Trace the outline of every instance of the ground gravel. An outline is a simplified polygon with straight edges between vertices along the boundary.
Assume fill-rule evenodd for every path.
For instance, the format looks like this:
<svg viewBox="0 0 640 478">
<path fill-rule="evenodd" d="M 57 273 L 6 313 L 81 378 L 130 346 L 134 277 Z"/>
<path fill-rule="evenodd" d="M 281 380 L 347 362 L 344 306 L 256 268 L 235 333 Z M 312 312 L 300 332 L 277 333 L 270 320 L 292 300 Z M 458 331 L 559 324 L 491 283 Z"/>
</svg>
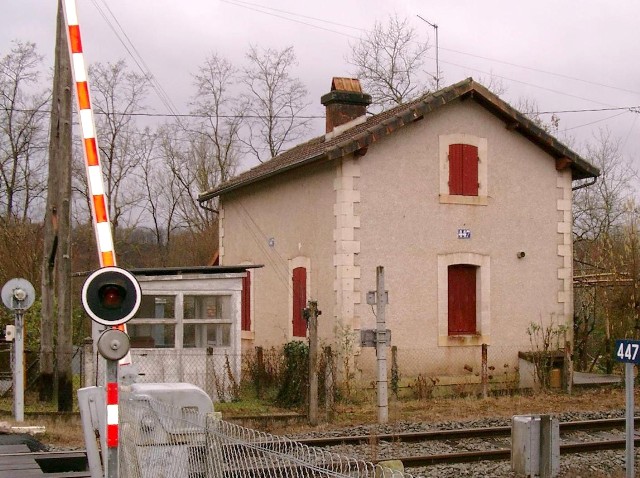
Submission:
<svg viewBox="0 0 640 478">
<path fill-rule="evenodd" d="M 418 443 L 371 443 L 364 445 L 344 445 L 331 447 L 331 451 L 353 457 L 369 460 L 376 460 L 413 455 L 420 455 L 480 449 L 510 448 L 510 438 L 493 438 L 484 440 L 474 439 L 453 442 L 445 441 Z M 368 435 L 484 427 L 510 426 L 511 422 L 510 418 L 485 418 L 477 420 L 445 421 L 436 423 L 420 422 L 401 422 L 385 425 L 356 426 L 286 435 L 294 439 L 317 437 Z M 604 451 L 585 454 L 575 454 L 561 455 L 559 478 L 579 478 L 625 477 L 625 451 L 619 451 Z M 486 461 L 465 464 L 441 465 L 407 469 L 412 475 L 430 478 L 479 477 L 516 477 L 509 461 Z M 625 417 L 624 409 L 602 412 L 571 412 L 550 414 L 561 422 Z M 608 432 L 578 433 L 560 437 L 562 440 L 583 441 L 598 439 L 593 435 L 600 433 L 599 438 L 624 438 L 624 432 Z M 636 453 L 636 464 L 640 457 L 640 453 Z"/>
</svg>

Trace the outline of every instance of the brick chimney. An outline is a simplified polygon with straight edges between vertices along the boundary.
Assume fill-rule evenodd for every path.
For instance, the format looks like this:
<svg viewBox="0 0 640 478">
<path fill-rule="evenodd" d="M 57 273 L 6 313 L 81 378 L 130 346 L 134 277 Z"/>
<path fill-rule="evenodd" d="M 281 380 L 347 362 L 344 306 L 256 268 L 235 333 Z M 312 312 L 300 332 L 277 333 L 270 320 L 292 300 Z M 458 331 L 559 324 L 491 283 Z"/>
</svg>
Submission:
<svg viewBox="0 0 640 478">
<path fill-rule="evenodd" d="M 321 97 L 321 102 L 326 108 L 326 133 L 330 133 L 337 127 L 366 114 L 367 107 L 371 102 L 371 95 L 363 93 L 358 79 L 334 77 L 332 80 L 331 91 Z"/>
</svg>

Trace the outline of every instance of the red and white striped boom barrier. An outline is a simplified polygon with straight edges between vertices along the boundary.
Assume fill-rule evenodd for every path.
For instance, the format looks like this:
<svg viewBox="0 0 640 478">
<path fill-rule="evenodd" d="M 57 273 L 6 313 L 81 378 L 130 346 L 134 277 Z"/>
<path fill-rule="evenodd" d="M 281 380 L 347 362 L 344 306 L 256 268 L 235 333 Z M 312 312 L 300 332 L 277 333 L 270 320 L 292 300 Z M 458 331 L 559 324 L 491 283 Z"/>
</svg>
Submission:
<svg viewBox="0 0 640 478">
<path fill-rule="evenodd" d="M 100 263 L 100 267 L 115 266 L 116 260 L 114 245 L 108 211 L 107 199 L 105 194 L 94 120 L 88 83 L 88 76 L 83 53 L 81 37 L 76 8 L 75 0 L 63 0 L 66 24 L 68 29 L 68 41 L 70 50 L 72 69 L 76 90 L 76 96 L 82 134 L 85 162 L 95 235 L 97 242 Z"/>
</svg>

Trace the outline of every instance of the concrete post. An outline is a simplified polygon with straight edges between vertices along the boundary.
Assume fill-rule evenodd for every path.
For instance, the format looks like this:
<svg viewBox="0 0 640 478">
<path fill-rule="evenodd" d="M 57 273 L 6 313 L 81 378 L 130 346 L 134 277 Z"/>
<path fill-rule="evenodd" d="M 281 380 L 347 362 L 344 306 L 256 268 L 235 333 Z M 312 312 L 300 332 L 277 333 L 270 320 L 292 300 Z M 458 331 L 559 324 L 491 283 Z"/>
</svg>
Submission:
<svg viewBox="0 0 640 478">
<path fill-rule="evenodd" d="M 96 362 L 94 354 L 93 341 L 92 337 L 86 337 L 83 342 L 83 352 L 82 356 L 83 362 L 82 366 L 84 383 L 83 382 L 83 387 L 97 386 L 97 382 L 96 367 L 95 369 Z"/>
<path fill-rule="evenodd" d="M 385 308 L 387 301 L 384 280 L 384 266 L 378 266 L 376 272 L 376 343 L 377 365 L 377 387 L 378 409 L 378 423 L 383 424 L 388 423 L 388 389 L 386 348 L 387 346 L 385 312 Z"/>
</svg>

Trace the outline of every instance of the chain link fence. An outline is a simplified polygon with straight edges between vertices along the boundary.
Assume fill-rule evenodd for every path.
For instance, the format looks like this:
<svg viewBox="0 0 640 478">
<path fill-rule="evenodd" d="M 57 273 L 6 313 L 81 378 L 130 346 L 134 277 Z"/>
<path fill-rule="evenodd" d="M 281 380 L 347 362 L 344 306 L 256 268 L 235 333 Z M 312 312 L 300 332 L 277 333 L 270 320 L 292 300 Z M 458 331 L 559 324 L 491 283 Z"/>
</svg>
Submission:
<svg viewBox="0 0 640 478">
<path fill-rule="evenodd" d="M 30 350 L 28 349 L 24 351 L 25 395 L 25 404 L 37 403 L 37 394 L 38 382 L 41 373 L 40 366 L 40 352 L 37 350 Z M 0 344 L 0 399 L 12 396 L 13 392 L 13 372 L 15 364 L 15 359 L 13 353 L 13 343 Z M 84 383 L 86 376 L 86 372 L 83 347 L 75 346 L 71 354 L 71 359 L 72 373 L 74 377 L 74 388 L 80 387 Z M 55 373 L 56 365 L 57 353 L 54 351 L 53 373 Z"/>
<path fill-rule="evenodd" d="M 390 393 L 401 399 L 425 399 L 441 396 L 475 396 L 510 393 L 523 388 L 536 388 L 541 385 L 553 388 L 566 387 L 568 379 L 566 370 L 572 359 L 561 350 L 540 357 L 525 349 L 507 344 L 480 346 L 453 347 L 389 347 L 387 372 Z M 227 402 L 241 399 L 248 392 L 260 399 L 276 396 L 278 387 L 297 397 L 288 396 L 288 404 L 299 405 L 306 401 L 308 373 L 307 355 L 287 356 L 285 347 L 253 348 L 234 354 L 211 348 L 181 349 L 131 349 L 135 381 L 153 383 L 191 383 L 201 388 L 216 402 Z M 373 390 L 376 379 L 376 357 L 374 348 L 359 348 L 346 351 L 338 347 L 324 346 L 320 355 L 316 372 L 319 377 L 320 397 L 332 401 L 336 395 L 348 396 L 360 390 Z M 93 351 L 93 345 L 89 342 L 83 346 L 74 348 L 72 362 L 75 388 L 102 384 L 105 361 Z M 25 405 L 37 403 L 37 385 L 39 374 L 39 351 L 27 350 L 25 354 L 26 388 Z M 10 398 L 12 394 L 12 374 L 13 362 L 11 344 L 3 344 L 0 348 L 0 398 Z"/>
</svg>

